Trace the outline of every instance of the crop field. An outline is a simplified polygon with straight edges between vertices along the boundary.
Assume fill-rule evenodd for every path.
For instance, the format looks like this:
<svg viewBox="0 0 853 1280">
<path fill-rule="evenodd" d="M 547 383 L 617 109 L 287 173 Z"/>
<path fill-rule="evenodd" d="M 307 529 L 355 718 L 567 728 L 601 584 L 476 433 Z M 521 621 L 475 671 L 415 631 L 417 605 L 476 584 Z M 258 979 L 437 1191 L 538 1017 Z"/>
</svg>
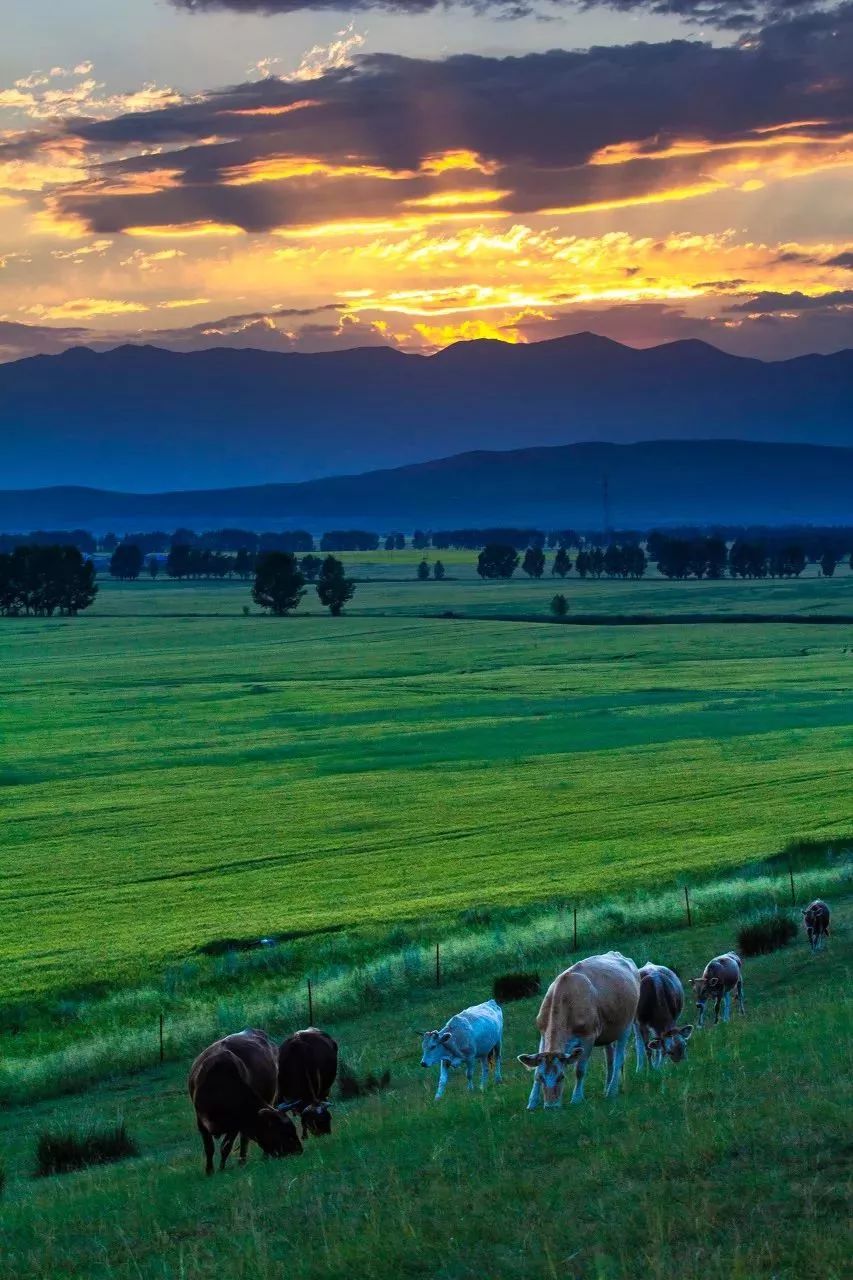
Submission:
<svg viewBox="0 0 853 1280">
<path fill-rule="evenodd" d="M 360 613 L 361 594 L 347 616 L 243 617 L 246 584 L 138 584 L 105 587 L 96 612 L 71 620 L 12 619 L 0 626 L 0 771 L 6 819 L 0 837 L 2 911 L 0 1001 L 135 981 L 214 940 L 337 927 L 354 930 L 460 911 L 477 903 L 524 903 L 623 890 L 720 870 L 775 852 L 793 839 L 834 837 L 849 831 L 853 794 L 849 764 L 853 715 L 853 636 L 845 627 L 783 624 L 577 628 L 482 620 L 452 620 Z M 847 599 L 853 580 L 790 584 L 802 593 L 815 586 Z M 684 595 L 683 585 L 666 583 L 670 602 Z M 752 584 L 755 599 L 773 583 Z"/>
<path fill-rule="evenodd" d="M 207 1179 L 184 1083 L 187 1063 L 115 1078 L 66 1100 L 0 1110 L 0 1149 L 8 1178 L 0 1205 L 4 1273 L 19 1280 L 208 1280 L 283 1274 L 302 1280 L 348 1275 L 377 1279 L 567 1276 L 576 1280 L 618 1280 L 643 1274 L 658 1280 L 793 1280 L 812 1275 L 839 1280 L 849 1273 L 849 1142 L 844 1141 L 850 1105 L 849 987 L 852 975 L 849 899 L 834 899 L 833 936 L 827 951 L 811 957 L 801 935 L 791 948 L 745 963 L 746 1018 L 694 1032 L 686 1062 L 637 1076 L 631 1051 L 619 1099 L 604 1101 L 602 1051 L 596 1050 L 582 1106 L 526 1113 L 529 1078 L 514 1056 L 535 1047 L 536 998 L 505 1006 L 505 1084 L 470 1096 L 457 1072 L 442 1103 L 432 1102 L 436 1073 L 420 1070 L 418 1028 L 440 1025 L 449 1012 L 488 995 L 495 970 L 487 961 L 440 991 L 419 991 L 376 1012 L 330 1022 L 346 1061 L 360 1070 L 391 1067 L 391 1088 L 371 1098 L 335 1104 L 333 1136 L 309 1142 L 301 1159 L 265 1162 L 252 1146 L 247 1166 Z M 139 1145 L 139 1156 L 125 1162 L 52 1178 L 33 1178 L 36 1139 L 43 1130 L 120 1121 Z M 733 926 L 718 926 L 614 939 L 639 964 L 652 957 L 689 975 L 734 941 Z"/>
</svg>

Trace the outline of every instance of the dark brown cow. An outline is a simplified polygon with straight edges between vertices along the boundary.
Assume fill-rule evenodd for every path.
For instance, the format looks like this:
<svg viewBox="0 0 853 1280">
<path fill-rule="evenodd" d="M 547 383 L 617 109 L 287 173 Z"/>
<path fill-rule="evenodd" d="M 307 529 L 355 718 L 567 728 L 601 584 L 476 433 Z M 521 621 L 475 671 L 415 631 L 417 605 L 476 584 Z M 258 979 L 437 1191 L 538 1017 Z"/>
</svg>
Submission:
<svg viewBox="0 0 853 1280">
<path fill-rule="evenodd" d="M 684 990 L 678 976 L 668 967 L 648 963 L 640 969 L 640 994 L 635 1023 L 635 1039 L 638 1071 L 642 1070 L 648 1058 L 654 1068 L 660 1067 L 665 1056 L 677 1063 L 686 1057 L 686 1043 L 692 1034 L 693 1026 L 689 1024 L 680 1027 L 676 1025 L 684 1006 Z"/>
<path fill-rule="evenodd" d="M 713 999 L 715 1004 L 715 1023 L 719 1021 L 721 1005 L 723 1010 L 723 1021 L 728 1022 L 730 1017 L 732 992 L 736 993 L 740 1015 L 745 1015 L 743 994 L 742 963 L 737 953 L 729 952 L 714 958 L 706 966 L 701 977 L 690 979 L 694 992 L 699 1013 L 698 1026 L 703 1026 L 707 1001 Z"/>
<path fill-rule="evenodd" d="M 291 1111 L 301 1117 L 303 1139 L 309 1135 L 324 1136 L 331 1134 L 331 1117 L 328 1100 L 329 1093 L 336 1079 L 338 1066 L 338 1045 L 332 1037 L 317 1028 L 310 1027 L 296 1032 L 283 1041 L 278 1051 L 278 1106 L 281 1111 Z"/>
<path fill-rule="evenodd" d="M 207 1174 L 213 1174 L 214 1139 L 221 1137 L 220 1172 L 224 1169 L 235 1140 L 240 1135 L 240 1163 L 245 1162 L 249 1140 L 256 1141 L 265 1154 L 278 1157 L 302 1153 L 302 1146 L 292 1120 L 274 1108 L 277 1086 L 277 1057 L 275 1045 L 263 1031 L 251 1029 L 226 1037 L 212 1044 L 197 1057 L 190 1071 L 188 1085 L 204 1147 Z"/>
<path fill-rule="evenodd" d="M 817 899 L 802 911 L 803 919 L 812 953 L 819 950 L 827 941 L 830 931 L 830 909 L 824 901 Z"/>
</svg>

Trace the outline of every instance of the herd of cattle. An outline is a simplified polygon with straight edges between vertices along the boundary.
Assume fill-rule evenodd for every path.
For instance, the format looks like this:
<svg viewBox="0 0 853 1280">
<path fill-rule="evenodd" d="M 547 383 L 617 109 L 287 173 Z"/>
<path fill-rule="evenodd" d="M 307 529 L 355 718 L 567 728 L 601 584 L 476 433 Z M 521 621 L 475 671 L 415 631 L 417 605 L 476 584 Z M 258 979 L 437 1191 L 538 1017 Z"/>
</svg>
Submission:
<svg viewBox="0 0 853 1280">
<path fill-rule="evenodd" d="M 567 1069 L 574 1065 L 575 1081 L 571 1102 L 581 1102 L 588 1063 L 594 1046 L 604 1047 L 607 1061 L 606 1097 L 618 1092 L 626 1048 L 634 1032 L 638 1072 L 648 1063 L 659 1068 L 666 1057 L 677 1063 L 685 1058 L 693 1025 L 678 1025 L 684 1009 L 684 988 L 674 970 L 649 962 L 641 968 L 617 951 L 582 959 L 557 976 L 544 996 L 536 1021 L 540 1039 L 537 1053 L 519 1054 L 518 1061 L 534 1075 L 527 1109 L 560 1107 Z M 207 1174 L 214 1172 L 214 1140 L 221 1137 L 220 1170 L 224 1166 L 239 1135 L 239 1162 L 245 1162 L 249 1141 L 254 1140 L 267 1155 L 279 1157 L 303 1153 L 302 1139 L 331 1133 L 330 1094 L 338 1069 L 338 1045 L 327 1033 L 312 1027 L 292 1034 L 277 1047 L 264 1031 L 251 1029 L 227 1036 L 202 1051 L 190 1069 L 189 1090 L 204 1148 Z M 436 1100 L 443 1096 L 452 1068 L 465 1066 L 469 1090 L 474 1088 L 475 1067 L 480 1064 L 482 1087 L 486 1085 L 491 1065 L 496 1083 L 500 1081 L 504 1013 L 493 999 L 453 1015 L 443 1028 L 423 1034 L 421 1067 L 439 1066 Z M 709 1001 L 714 1003 L 715 1021 L 729 1021 L 733 994 L 741 1014 L 745 1013 L 741 959 L 730 951 L 709 961 L 700 977 L 691 979 L 701 1029 Z M 820 950 L 829 935 L 830 910 L 818 899 L 802 912 L 811 951 Z M 301 1139 L 292 1119 L 301 1120 Z"/>
</svg>

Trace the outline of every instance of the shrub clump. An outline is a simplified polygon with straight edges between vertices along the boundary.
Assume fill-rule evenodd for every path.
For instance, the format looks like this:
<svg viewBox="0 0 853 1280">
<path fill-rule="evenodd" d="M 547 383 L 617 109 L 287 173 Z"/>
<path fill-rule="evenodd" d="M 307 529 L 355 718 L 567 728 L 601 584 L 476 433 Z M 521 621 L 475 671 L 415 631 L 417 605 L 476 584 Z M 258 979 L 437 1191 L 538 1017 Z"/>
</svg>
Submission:
<svg viewBox="0 0 853 1280">
<path fill-rule="evenodd" d="M 342 1100 L 346 1101 L 376 1093 L 389 1087 L 391 1076 L 390 1070 L 386 1069 L 379 1076 L 370 1071 L 362 1078 L 344 1062 L 340 1062 L 337 1079 L 339 1096 Z"/>
<path fill-rule="evenodd" d="M 500 1004 L 516 1000 L 524 999 L 539 993 L 541 989 L 541 981 L 539 973 L 525 972 L 514 972 L 495 977 L 493 985 L 493 997 Z"/>
<path fill-rule="evenodd" d="M 751 957 L 770 953 L 789 944 L 798 936 L 798 923 L 790 913 L 772 909 L 758 911 L 743 921 L 738 932 L 738 953 L 743 957 Z"/>
<path fill-rule="evenodd" d="M 37 1162 L 36 1176 L 44 1177 L 79 1170 L 88 1166 L 106 1163 L 137 1155 L 139 1151 L 137 1144 L 129 1135 L 123 1121 L 108 1128 L 99 1129 L 91 1128 L 80 1133 L 69 1130 L 42 1133 L 38 1139 L 36 1155 Z"/>
</svg>

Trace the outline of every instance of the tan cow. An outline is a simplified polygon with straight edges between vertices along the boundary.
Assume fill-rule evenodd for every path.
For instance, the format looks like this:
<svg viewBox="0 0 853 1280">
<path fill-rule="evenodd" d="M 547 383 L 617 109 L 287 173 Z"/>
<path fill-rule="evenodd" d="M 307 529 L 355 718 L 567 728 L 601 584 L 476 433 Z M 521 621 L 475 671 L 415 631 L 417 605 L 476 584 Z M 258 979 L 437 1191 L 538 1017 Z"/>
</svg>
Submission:
<svg viewBox="0 0 853 1280">
<path fill-rule="evenodd" d="M 584 1081 L 590 1056 L 595 1046 L 605 1046 L 608 1070 L 605 1096 L 610 1097 L 617 1095 L 625 1050 L 634 1024 L 640 993 L 639 971 L 633 961 L 614 951 L 579 961 L 557 977 L 547 991 L 537 1017 L 540 1040 L 539 1053 L 519 1055 L 518 1061 L 535 1074 L 528 1102 L 528 1110 L 535 1110 L 543 1093 L 546 1109 L 561 1106 L 566 1070 L 570 1063 L 575 1063 L 575 1083 L 571 1101 L 577 1103 L 583 1100 Z"/>
<path fill-rule="evenodd" d="M 701 977 L 690 980 L 694 993 L 699 1014 L 697 1026 L 703 1027 L 707 1001 L 714 1000 L 715 1007 L 715 1023 L 719 1021 L 721 1005 L 723 1013 L 723 1021 L 728 1022 L 730 1018 L 732 993 L 736 993 L 740 1015 L 745 1015 L 743 992 L 742 965 L 740 957 L 733 951 L 716 957 L 706 965 Z"/>
</svg>

